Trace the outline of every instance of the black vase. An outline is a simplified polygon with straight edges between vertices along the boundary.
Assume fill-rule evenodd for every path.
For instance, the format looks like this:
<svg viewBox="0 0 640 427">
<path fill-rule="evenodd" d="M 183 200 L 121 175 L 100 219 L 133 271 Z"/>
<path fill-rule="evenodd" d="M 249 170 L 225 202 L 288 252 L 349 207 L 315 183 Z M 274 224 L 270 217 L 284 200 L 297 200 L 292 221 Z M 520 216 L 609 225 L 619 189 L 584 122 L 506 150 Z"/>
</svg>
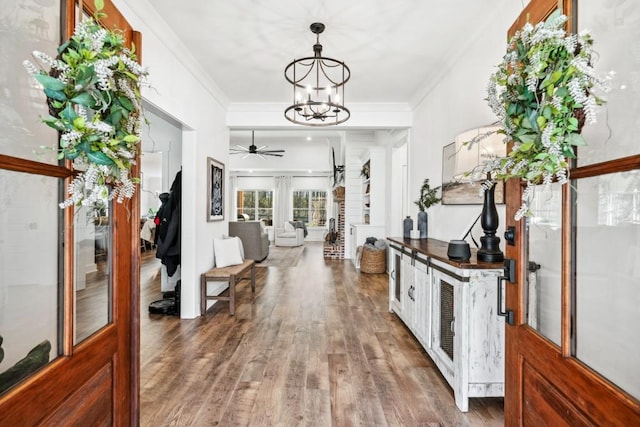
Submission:
<svg viewBox="0 0 640 427">
<path fill-rule="evenodd" d="M 410 233 L 413 228 L 413 221 L 410 216 L 407 216 L 403 221 L 403 237 L 407 239 L 410 239 Z"/>
<path fill-rule="evenodd" d="M 428 225 L 428 216 L 426 211 L 419 211 L 417 215 L 417 227 L 420 232 L 420 239 L 426 239 L 428 235 L 427 231 Z"/>
</svg>

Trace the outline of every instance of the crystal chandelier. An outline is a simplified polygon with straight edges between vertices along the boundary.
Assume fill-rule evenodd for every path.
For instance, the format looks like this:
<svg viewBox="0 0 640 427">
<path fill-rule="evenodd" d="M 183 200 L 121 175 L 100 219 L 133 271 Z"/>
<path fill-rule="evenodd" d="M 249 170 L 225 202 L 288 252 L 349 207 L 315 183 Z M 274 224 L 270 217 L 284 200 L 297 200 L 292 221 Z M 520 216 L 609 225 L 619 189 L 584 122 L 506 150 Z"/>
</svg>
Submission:
<svg viewBox="0 0 640 427">
<path fill-rule="evenodd" d="M 285 67 L 285 79 L 293 85 L 293 104 L 285 110 L 285 118 L 294 123 L 309 126 L 328 126 L 341 124 L 350 118 L 350 111 L 344 105 L 344 87 L 350 76 L 350 70 L 345 63 L 334 59 L 322 56 L 322 46 L 319 42 L 319 35 L 324 31 L 325 27 L 323 23 L 312 23 L 309 29 L 318 37 L 313 47 L 314 56 L 295 60 Z"/>
</svg>

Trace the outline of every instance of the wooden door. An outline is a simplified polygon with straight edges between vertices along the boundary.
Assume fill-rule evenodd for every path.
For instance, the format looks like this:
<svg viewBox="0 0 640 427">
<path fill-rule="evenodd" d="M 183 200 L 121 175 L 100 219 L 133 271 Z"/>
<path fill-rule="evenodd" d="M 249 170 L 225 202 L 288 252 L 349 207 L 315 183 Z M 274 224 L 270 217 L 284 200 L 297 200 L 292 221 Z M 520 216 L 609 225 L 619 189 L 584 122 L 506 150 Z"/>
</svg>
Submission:
<svg viewBox="0 0 640 427">
<path fill-rule="evenodd" d="M 619 127 L 634 128 L 631 120 L 615 122 L 615 113 L 635 106 L 635 100 L 627 98 L 621 106 L 611 100 L 607 111 L 601 111 L 602 126 L 611 129 L 586 140 L 590 146 L 581 148 L 571 170 L 571 185 L 554 184 L 553 194 L 546 197 L 539 193 L 547 213 L 534 212 L 534 217 L 516 222 L 514 216 L 520 204 L 523 185 L 515 180 L 507 182 L 507 203 L 506 226 L 514 227 L 516 232 L 515 245 L 506 245 L 506 257 L 517 260 L 516 284 L 506 284 L 506 305 L 516 313 L 514 325 L 506 326 L 506 372 L 505 423 L 509 426 L 617 425 L 622 426 L 640 425 L 640 407 L 638 388 L 638 353 L 630 350 L 638 342 L 637 327 L 638 305 L 624 303 L 628 298 L 618 296 L 622 283 L 637 297 L 638 274 L 628 269 L 639 261 L 632 257 L 624 258 L 627 235 L 637 243 L 640 211 L 640 202 L 632 203 L 629 220 L 619 217 L 610 220 L 605 217 L 622 211 L 622 206 L 608 203 L 614 193 L 605 187 L 614 180 L 640 182 L 640 157 L 637 142 L 628 143 L 628 148 L 613 154 L 605 154 L 607 147 L 624 146 L 625 132 L 618 132 Z M 594 2 L 546 0 L 532 0 L 509 30 L 511 36 L 528 21 L 534 23 L 542 21 L 559 6 L 569 18 L 569 31 L 582 24 L 580 6 L 594 8 Z M 624 59 L 619 59 L 616 68 L 625 69 Z M 626 9 L 626 14 L 635 13 L 637 5 Z M 603 12 L 598 19 L 605 24 L 608 17 Z M 622 88 L 625 79 L 623 75 L 617 86 Z M 599 307 L 614 307 L 598 313 Z M 605 361 L 592 357 L 593 352 Z M 607 25 L 598 25 L 600 31 Z M 603 57 L 610 52 L 601 51 Z"/>
<path fill-rule="evenodd" d="M 59 271 L 50 281 L 56 289 L 50 298 L 56 300 L 53 321 L 53 339 L 46 342 L 53 348 L 50 360 L 40 369 L 13 385 L 0 395 L 0 426 L 61 425 L 116 425 L 121 426 L 138 424 L 139 362 L 139 223 L 139 204 L 137 195 L 125 204 L 112 203 L 108 212 L 108 222 L 101 244 L 108 246 L 108 254 L 100 262 L 106 270 L 102 284 L 89 290 L 100 295 L 98 308 L 90 307 L 82 314 L 77 309 L 88 300 L 77 291 L 77 270 L 82 267 L 74 252 L 82 245 L 74 239 L 79 216 L 70 209 L 61 212 L 57 204 L 72 175 L 71 164 L 53 162 L 40 162 L 28 153 L 14 155 L 9 144 L 0 153 L 0 181 L 9 183 L 3 188 L 12 188 L 22 182 L 34 181 L 34 192 L 27 196 L 14 193 L 10 203 L 21 197 L 37 199 L 52 196 L 53 202 L 46 206 L 50 215 L 41 222 L 28 222 L 34 234 L 49 222 L 54 230 L 51 246 L 36 241 L 26 253 L 34 270 L 42 269 L 43 258 L 54 258 L 53 272 Z M 131 27 L 109 0 L 105 0 L 104 11 L 108 16 L 100 21 L 105 27 L 122 29 L 128 42 L 134 41 L 139 61 L 141 52 L 141 37 Z M 78 11 L 75 0 L 62 0 L 61 38 L 66 39 L 72 34 Z M 98 325 L 81 331 L 84 319 L 102 312 Z M 87 15 L 95 13 L 93 2 L 86 1 L 82 6 Z M 38 321 L 37 314 L 25 320 L 29 324 Z M 40 34 L 47 35 L 48 26 L 40 25 Z M 17 137 L 10 143 L 18 146 L 25 142 Z M 4 336 L 4 349 L 14 344 Z M 4 245 L 13 234 L 5 233 L 2 241 Z M 97 271 L 85 276 L 93 279 L 101 274 Z M 97 251 L 98 246 L 92 240 L 90 249 Z M 53 188 L 45 197 L 43 187 Z M 7 252 L 0 246 L 0 255 L 7 256 Z M 134 169 L 133 176 L 139 176 L 139 171 Z M 33 293 L 31 297 L 36 300 L 39 294 Z M 22 238 L 29 238 L 25 231 Z M 22 215 L 31 215 L 27 210 Z"/>
</svg>

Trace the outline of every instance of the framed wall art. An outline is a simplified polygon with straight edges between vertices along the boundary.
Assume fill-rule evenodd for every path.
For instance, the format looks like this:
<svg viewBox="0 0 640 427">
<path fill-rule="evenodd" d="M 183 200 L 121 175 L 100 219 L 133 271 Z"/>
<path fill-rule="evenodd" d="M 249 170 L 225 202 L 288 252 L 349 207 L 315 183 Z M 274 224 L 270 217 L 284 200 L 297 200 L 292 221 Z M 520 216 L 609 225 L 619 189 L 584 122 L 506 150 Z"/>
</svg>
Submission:
<svg viewBox="0 0 640 427">
<path fill-rule="evenodd" d="M 207 221 L 214 221 L 223 220 L 224 218 L 224 164 L 212 158 L 208 157 L 207 160 L 208 179 L 207 192 Z"/>
<path fill-rule="evenodd" d="M 443 147 L 442 186 L 442 197 L 441 204 L 446 205 L 456 205 L 483 204 L 483 197 L 481 193 L 481 183 L 487 178 L 478 172 L 481 165 L 488 159 L 492 157 L 504 157 L 506 152 L 506 146 L 503 142 L 503 135 L 494 133 L 500 128 L 495 126 L 488 126 L 469 130 L 458 135 L 453 142 Z M 497 204 L 505 204 L 504 181 L 496 181 L 495 200 Z M 491 134 L 469 148 L 463 144 L 482 134 Z"/>
</svg>

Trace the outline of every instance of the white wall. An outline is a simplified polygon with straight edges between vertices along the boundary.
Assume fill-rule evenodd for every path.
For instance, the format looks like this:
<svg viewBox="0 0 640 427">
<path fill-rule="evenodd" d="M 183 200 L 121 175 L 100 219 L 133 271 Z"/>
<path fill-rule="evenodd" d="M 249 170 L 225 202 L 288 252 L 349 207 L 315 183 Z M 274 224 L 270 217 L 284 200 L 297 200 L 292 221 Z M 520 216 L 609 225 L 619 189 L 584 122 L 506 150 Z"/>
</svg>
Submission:
<svg viewBox="0 0 640 427">
<path fill-rule="evenodd" d="M 142 174 L 140 201 L 141 215 L 147 215 L 150 209 L 157 210 L 161 205 L 159 194 L 170 191 L 171 185 L 182 166 L 182 132 L 181 125 L 155 109 L 151 106 L 145 105 L 145 116 L 147 123 L 143 124 L 141 133 L 142 143 L 141 168 Z M 163 281 L 163 292 L 168 285 L 164 279 Z M 176 281 L 181 277 L 174 276 Z M 172 286 L 167 290 L 173 290 Z"/>
<path fill-rule="evenodd" d="M 314 177 L 294 176 L 292 179 L 292 190 L 304 190 L 308 189 L 319 190 L 325 190 L 330 192 L 331 184 L 330 180 L 326 177 Z"/>
<path fill-rule="evenodd" d="M 142 217 L 148 215 L 150 209 L 157 210 L 160 206 L 159 194 L 163 192 L 162 182 L 163 178 L 162 173 L 162 153 L 143 153 L 141 169 L 140 198 L 140 213 Z"/>
<path fill-rule="evenodd" d="M 394 144 L 387 149 L 387 165 L 386 169 L 388 186 L 388 191 L 386 192 L 387 204 L 390 208 L 386 211 L 386 231 L 388 236 L 402 236 L 403 232 L 402 222 L 408 205 L 407 200 L 407 153 L 408 145 L 407 141 L 409 132 L 403 132 Z"/>
<path fill-rule="evenodd" d="M 145 100 L 170 116 L 182 125 L 182 162 L 183 166 L 182 179 L 182 306 L 181 314 L 183 318 L 193 318 L 199 315 L 199 275 L 213 265 L 212 238 L 226 233 L 228 229 L 228 217 L 223 221 L 207 222 L 205 214 L 207 183 L 206 158 L 210 156 L 226 164 L 228 160 L 228 131 L 225 124 L 227 101 L 217 88 L 203 73 L 200 66 L 189 56 L 185 54 L 186 50 L 172 30 L 161 20 L 147 0 L 128 2 L 124 0 L 113 0 L 115 4 L 134 28 L 142 33 L 142 52 L 143 64 L 149 68 L 151 89 L 142 89 Z"/>
<path fill-rule="evenodd" d="M 413 202 L 418 199 L 421 186 L 425 178 L 429 178 L 432 187 L 442 184 L 442 147 L 452 142 L 457 134 L 465 130 L 494 122 L 496 119 L 484 100 L 486 93 L 485 89 L 490 75 L 505 53 L 507 30 L 519 13 L 521 6 L 520 2 L 506 1 L 500 13 L 493 14 L 493 21 L 489 22 L 478 32 L 469 34 L 469 45 L 459 53 L 458 58 L 450 69 L 443 70 L 441 79 L 435 82 L 424 98 L 418 103 L 414 111 L 414 125 L 411 131 L 409 147 L 409 157 L 408 213 L 416 220 L 418 209 Z M 447 241 L 458 238 L 481 211 L 482 205 L 457 206 L 437 204 L 429 209 L 429 237 Z M 504 224 L 504 205 L 498 205 L 498 211 L 502 228 Z M 501 238 L 501 247 L 504 251 L 504 242 Z"/>
<path fill-rule="evenodd" d="M 168 192 L 173 181 L 177 173 L 182 168 L 182 125 L 163 114 L 154 114 L 155 108 L 151 107 L 145 108 L 145 116 L 149 123 L 142 126 L 142 167 L 145 171 L 147 163 L 145 156 L 149 153 L 162 153 L 162 159 L 159 172 L 151 174 L 162 176 L 161 192 Z"/>
<path fill-rule="evenodd" d="M 275 181 L 273 176 L 257 175 L 259 176 L 251 176 L 239 175 L 237 178 L 237 190 L 270 190 L 275 191 Z"/>
</svg>

